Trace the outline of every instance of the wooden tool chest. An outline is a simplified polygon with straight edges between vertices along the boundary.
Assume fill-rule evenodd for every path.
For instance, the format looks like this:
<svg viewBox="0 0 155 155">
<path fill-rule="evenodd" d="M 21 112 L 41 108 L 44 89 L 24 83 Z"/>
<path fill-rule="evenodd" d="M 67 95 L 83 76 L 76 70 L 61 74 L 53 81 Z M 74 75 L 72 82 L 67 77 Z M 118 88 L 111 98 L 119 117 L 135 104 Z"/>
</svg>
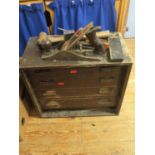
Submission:
<svg viewBox="0 0 155 155">
<path fill-rule="evenodd" d="M 91 62 L 87 61 L 60 61 L 42 60 L 40 57 L 40 53 L 37 45 L 37 41 L 35 37 L 30 39 L 20 65 L 20 71 L 23 79 L 25 83 L 27 89 L 31 97 L 36 109 L 41 117 L 58 117 L 77 116 L 112 115 L 118 114 L 120 110 L 132 64 L 129 54 L 128 50 L 122 38 L 121 39 L 122 48 L 124 59 L 122 62 L 110 62 L 106 56 L 102 61 L 95 61 Z"/>
</svg>

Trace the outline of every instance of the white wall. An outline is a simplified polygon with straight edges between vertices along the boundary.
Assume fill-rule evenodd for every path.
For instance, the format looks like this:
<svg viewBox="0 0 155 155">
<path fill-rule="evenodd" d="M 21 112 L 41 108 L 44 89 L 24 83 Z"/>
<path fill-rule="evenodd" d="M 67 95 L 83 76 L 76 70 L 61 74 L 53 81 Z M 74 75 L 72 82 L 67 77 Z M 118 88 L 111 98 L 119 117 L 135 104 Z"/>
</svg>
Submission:
<svg viewBox="0 0 155 155">
<path fill-rule="evenodd" d="M 131 38 L 135 37 L 135 0 L 130 0 L 129 9 L 127 21 L 127 25 L 126 26 L 128 30 L 129 31 L 125 32 L 125 36 L 124 34 L 125 38 Z"/>
</svg>

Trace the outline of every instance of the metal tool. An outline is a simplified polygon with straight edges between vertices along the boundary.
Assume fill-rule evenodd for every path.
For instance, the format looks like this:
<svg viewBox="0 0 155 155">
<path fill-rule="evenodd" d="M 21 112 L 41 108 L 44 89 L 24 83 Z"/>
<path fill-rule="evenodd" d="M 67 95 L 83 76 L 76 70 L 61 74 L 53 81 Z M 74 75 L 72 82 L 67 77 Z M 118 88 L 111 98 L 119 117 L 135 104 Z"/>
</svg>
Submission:
<svg viewBox="0 0 155 155">
<path fill-rule="evenodd" d="M 64 37 L 64 39 L 65 41 L 71 38 L 71 36 L 76 32 L 73 30 L 67 30 L 62 28 L 58 28 L 59 30 L 63 31 Z"/>
<path fill-rule="evenodd" d="M 57 42 L 52 42 L 52 38 L 51 38 L 47 35 L 44 32 L 40 33 L 38 40 L 38 44 L 42 52 L 41 58 L 43 59 L 62 60 L 68 60 L 75 61 L 73 60 L 90 61 L 99 61 L 103 58 L 99 55 L 94 57 L 93 54 L 96 53 L 101 52 L 103 53 L 104 52 L 104 48 L 101 41 L 96 35 L 96 31 L 100 28 L 98 27 L 94 27 L 93 29 L 93 23 L 91 22 L 84 27 L 80 29 L 71 35 L 70 37 L 66 39 L 65 37 L 66 33 L 64 36 L 64 40 L 56 43 Z M 82 41 L 85 35 L 88 39 L 87 41 Z M 58 48 L 54 45 L 60 44 L 59 48 Z M 98 50 L 98 52 L 95 51 Z"/>
</svg>

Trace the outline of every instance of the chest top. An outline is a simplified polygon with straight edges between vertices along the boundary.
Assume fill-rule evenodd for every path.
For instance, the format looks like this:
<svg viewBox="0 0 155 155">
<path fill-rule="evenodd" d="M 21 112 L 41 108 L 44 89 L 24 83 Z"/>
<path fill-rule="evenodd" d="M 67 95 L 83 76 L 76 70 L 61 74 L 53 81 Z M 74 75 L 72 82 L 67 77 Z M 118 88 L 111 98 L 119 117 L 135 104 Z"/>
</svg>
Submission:
<svg viewBox="0 0 155 155">
<path fill-rule="evenodd" d="M 20 68 L 23 69 L 43 68 L 55 68 L 59 67 L 63 68 L 63 67 L 67 68 L 74 67 L 82 67 L 101 66 L 116 66 L 127 65 L 132 63 L 128 48 L 127 47 L 124 40 L 121 35 L 120 33 L 119 35 L 123 56 L 123 61 L 119 62 L 113 62 L 109 60 L 108 54 L 104 56 L 100 57 L 100 61 L 82 61 L 60 60 L 53 60 L 47 59 L 45 60 L 41 59 L 41 55 L 40 50 L 37 44 L 37 37 L 33 37 L 29 40 L 27 45 L 23 56 L 20 62 Z M 111 50 L 115 50 L 115 46 L 110 48 L 114 48 L 114 49 Z"/>
</svg>

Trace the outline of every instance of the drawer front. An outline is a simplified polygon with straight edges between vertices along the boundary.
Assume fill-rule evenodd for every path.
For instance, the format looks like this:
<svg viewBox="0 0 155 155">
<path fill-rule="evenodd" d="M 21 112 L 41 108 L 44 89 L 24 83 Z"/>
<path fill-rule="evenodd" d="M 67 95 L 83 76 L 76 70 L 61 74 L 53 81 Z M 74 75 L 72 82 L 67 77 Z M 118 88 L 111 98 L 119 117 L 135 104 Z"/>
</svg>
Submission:
<svg viewBox="0 0 155 155">
<path fill-rule="evenodd" d="M 101 77 L 103 76 L 108 78 L 109 77 L 111 78 L 118 77 L 120 72 L 121 67 L 111 67 L 107 66 L 109 67 L 94 67 L 80 68 L 62 69 L 49 69 L 35 70 L 31 70 L 27 72 L 29 77 L 30 78 L 34 80 L 46 80 L 44 79 L 50 80 L 54 79 L 61 80 L 81 79 L 83 80 L 92 79 L 102 76 Z"/>
<path fill-rule="evenodd" d="M 47 75 L 45 74 L 49 75 L 49 74 L 53 76 L 60 76 L 64 74 L 69 75 L 77 75 L 77 76 L 81 74 L 83 75 L 92 74 L 90 75 L 95 74 L 98 72 L 101 73 L 106 73 L 106 74 L 110 73 L 114 73 L 114 74 L 120 71 L 121 67 L 119 66 L 103 66 L 101 67 L 84 67 L 68 68 L 56 68 L 44 69 L 40 69 L 30 70 L 28 71 L 30 76 L 36 76 Z"/>
<path fill-rule="evenodd" d="M 67 89 L 63 88 L 65 89 L 60 88 L 54 89 L 51 87 L 45 88 L 35 89 L 35 92 L 37 95 L 38 96 L 49 98 L 58 98 L 68 96 L 78 96 L 89 95 L 106 96 L 116 96 L 117 94 L 117 87 L 111 86 L 113 87 L 109 87 L 108 85 L 108 87 L 86 88 L 78 88 L 74 89 L 70 88 L 72 89 L 66 88 Z"/>
<path fill-rule="evenodd" d="M 79 88 L 83 89 L 93 87 L 112 87 L 112 86 L 116 87 L 118 83 L 118 79 L 109 79 L 102 77 L 101 78 L 95 79 L 91 80 L 93 79 L 81 80 L 82 79 L 77 80 L 73 79 L 74 80 L 60 80 L 56 79 L 44 80 L 39 80 L 41 81 L 35 80 L 36 81 L 30 80 L 33 87 L 33 88 L 38 89 L 58 89 L 60 88 L 65 89 L 69 88 L 67 89 L 75 89 Z"/>
<path fill-rule="evenodd" d="M 98 68 L 90 67 L 92 68 L 76 68 L 60 69 L 62 68 L 58 69 L 47 69 L 37 70 L 33 70 L 28 72 L 29 76 L 30 77 L 34 79 L 39 79 L 37 78 L 41 79 L 44 78 L 42 79 L 48 78 L 46 79 L 51 78 L 58 78 L 62 80 L 63 79 L 74 78 L 78 78 L 87 79 L 89 76 L 89 78 L 93 77 L 98 75 Z M 92 76 L 90 77 L 90 75 L 94 75 Z"/>
<path fill-rule="evenodd" d="M 110 98 L 96 97 L 91 98 L 85 97 L 87 98 L 68 98 L 63 100 L 59 99 L 45 99 L 47 100 L 39 99 L 39 100 L 41 104 L 43 109 L 45 110 L 52 109 L 83 109 L 103 107 L 114 107 L 115 105 L 115 100 L 114 98 Z"/>
<path fill-rule="evenodd" d="M 40 78 L 36 79 L 30 79 L 31 83 L 33 86 L 34 87 L 38 89 L 39 88 L 46 88 L 50 87 L 55 88 L 72 88 L 89 87 L 98 87 L 100 81 L 96 80 L 97 78 L 98 77 L 82 79 L 83 78 L 69 78 L 51 77 L 52 78 L 38 79 Z"/>
</svg>

